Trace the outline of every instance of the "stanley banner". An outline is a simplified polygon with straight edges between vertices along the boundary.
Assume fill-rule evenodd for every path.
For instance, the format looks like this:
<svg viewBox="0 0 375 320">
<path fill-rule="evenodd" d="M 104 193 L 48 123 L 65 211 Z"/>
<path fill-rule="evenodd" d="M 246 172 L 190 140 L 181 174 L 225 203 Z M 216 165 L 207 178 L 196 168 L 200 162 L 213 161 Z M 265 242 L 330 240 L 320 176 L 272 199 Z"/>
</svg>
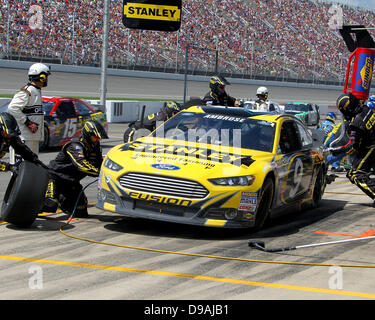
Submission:
<svg viewBox="0 0 375 320">
<path fill-rule="evenodd" d="M 182 0 L 137 0 L 129 1 L 123 0 L 123 23 L 127 28 L 163 31 L 176 31 L 180 28 L 181 22 Z"/>
</svg>

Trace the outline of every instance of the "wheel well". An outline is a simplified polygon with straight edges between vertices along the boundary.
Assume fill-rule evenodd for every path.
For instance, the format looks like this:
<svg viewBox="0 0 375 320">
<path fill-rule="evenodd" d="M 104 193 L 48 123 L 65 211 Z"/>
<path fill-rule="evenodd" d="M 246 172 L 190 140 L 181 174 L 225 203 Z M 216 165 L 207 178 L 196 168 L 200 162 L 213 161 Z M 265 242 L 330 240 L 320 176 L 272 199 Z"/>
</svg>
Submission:
<svg viewBox="0 0 375 320">
<path fill-rule="evenodd" d="M 268 172 L 264 180 L 265 182 L 269 177 L 273 182 L 274 186 L 275 186 L 276 180 L 275 175 L 273 171 L 269 171 L 271 172 Z M 272 204 L 273 202 L 273 201 L 275 197 L 275 193 L 274 191 L 273 193 Z M 274 190 L 275 191 L 275 187 Z"/>
</svg>

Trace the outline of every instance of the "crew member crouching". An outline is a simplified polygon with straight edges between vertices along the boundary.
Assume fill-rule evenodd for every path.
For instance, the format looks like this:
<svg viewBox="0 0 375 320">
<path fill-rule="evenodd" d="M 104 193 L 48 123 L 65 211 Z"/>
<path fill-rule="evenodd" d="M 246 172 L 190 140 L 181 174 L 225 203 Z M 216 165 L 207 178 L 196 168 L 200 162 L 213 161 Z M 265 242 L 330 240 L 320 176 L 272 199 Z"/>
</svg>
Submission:
<svg viewBox="0 0 375 320">
<path fill-rule="evenodd" d="M 90 120 L 86 122 L 82 130 L 81 138 L 76 138 L 65 144 L 54 160 L 49 163 L 49 172 L 50 178 L 47 189 L 45 199 L 44 206 L 41 211 L 44 212 L 55 212 L 59 206 L 62 211 L 70 215 L 72 214 L 78 198 L 80 196 L 74 216 L 84 218 L 88 217 L 87 206 L 87 197 L 82 191 L 82 186 L 80 181 L 87 176 L 97 177 L 103 160 L 100 142 L 101 139 L 108 139 L 107 133 L 99 122 Z"/>
</svg>

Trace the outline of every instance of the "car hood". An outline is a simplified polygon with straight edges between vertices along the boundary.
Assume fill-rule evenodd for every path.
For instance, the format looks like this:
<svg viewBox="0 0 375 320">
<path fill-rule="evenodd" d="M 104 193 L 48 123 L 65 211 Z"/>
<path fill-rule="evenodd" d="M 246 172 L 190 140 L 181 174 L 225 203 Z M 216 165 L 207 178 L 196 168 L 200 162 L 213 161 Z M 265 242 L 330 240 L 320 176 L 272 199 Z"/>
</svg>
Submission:
<svg viewBox="0 0 375 320">
<path fill-rule="evenodd" d="M 123 167 L 118 173 L 118 177 L 128 171 L 145 172 L 152 174 L 170 175 L 199 180 L 203 178 L 209 178 L 237 176 L 252 174 L 263 171 L 268 167 L 273 157 L 272 153 L 253 150 L 194 143 L 181 141 L 148 137 L 144 137 L 131 143 L 120 145 L 113 148 L 107 155 L 110 159 Z"/>
</svg>

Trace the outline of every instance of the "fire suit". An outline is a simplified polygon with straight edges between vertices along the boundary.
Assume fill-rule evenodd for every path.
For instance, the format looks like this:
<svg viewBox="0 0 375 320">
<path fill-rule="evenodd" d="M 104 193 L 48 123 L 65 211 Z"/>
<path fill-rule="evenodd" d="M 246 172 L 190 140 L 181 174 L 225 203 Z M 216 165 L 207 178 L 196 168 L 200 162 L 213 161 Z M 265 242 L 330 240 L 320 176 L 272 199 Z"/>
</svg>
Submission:
<svg viewBox="0 0 375 320">
<path fill-rule="evenodd" d="M 268 108 L 268 106 L 265 100 L 257 99 L 255 102 L 256 110 L 265 111 L 269 111 Z"/>
<path fill-rule="evenodd" d="M 39 154 L 39 141 L 43 141 L 44 131 L 44 116 L 42 106 L 42 102 L 41 89 L 31 84 L 28 84 L 16 93 L 10 103 L 7 111 L 14 116 L 19 126 L 21 133 L 21 138 L 25 143 L 35 154 Z M 29 122 L 33 122 L 37 124 L 38 128 L 34 134 L 27 126 Z M 10 155 L 11 161 L 15 158 L 12 151 Z"/>
<path fill-rule="evenodd" d="M 335 155 L 345 152 L 353 156 L 352 167 L 347 174 L 348 179 L 372 199 L 375 199 L 375 180 L 369 177 L 371 171 L 375 166 L 375 112 L 367 106 L 364 106 L 361 112 L 356 115 L 349 124 L 349 141 L 346 145 L 331 149 L 332 154 Z"/>
<path fill-rule="evenodd" d="M 230 96 L 226 93 L 223 95 L 219 95 L 215 94 L 212 90 L 205 95 L 203 99 L 203 103 L 207 105 L 211 105 L 230 106 L 235 106 L 236 99 Z"/>
<path fill-rule="evenodd" d="M 136 131 L 142 128 L 150 131 L 154 131 L 156 129 L 157 123 L 158 122 L 163 122 L 169 119 L 167 112 L 164 109 L 156 113 L 149 115 L 143 119 L 143 123 L 139 120 L 135 122 L 129 124 L 129 126 L 125 132 L 124 135 L 124 142 L 130 142 L 134 140 L 134 135 Z"/>
<path fill-rule="evenodd" d="M 83 139 L 76 138 L 65 144 L 54 160 L 49 163 L 49 174 L 50 178 L 46 193 L 44 205 L 41 212 L 56 212 L 59 205 L 61 210 L 72 215 L 76 202 L 77 206 L 75 213 L 76 217 L 88 217 L 87 206 L 87 198 L 85 194 L 81 192 L 83 188 L 79 181 L 88 176 L 98 177 L 102 160 L 102 153 L 100 144 L 93 146 L 85 143 Z M 78 202 L 77 204 L 77 200 L 80 195 Z"/>
<path fill-rule="evenodd" d="M 31 162 L 37 164 L 41 164 L 44 166 L 38 158 L 36 154 L 32 152 L 28 146 L 23 143 L 19 137 L 16 137 L 8 139 L 3 138 L 0 134 L 0 159 L 4 157 L 7 152 L 9 152 L 9 147 L 13 148 L 16 154 L 19 154 L 23 159 Z M 0 171 L 10 171 L 14 172 L 17 168 L 17 166 L 0 160 Z"/>
</svg>

